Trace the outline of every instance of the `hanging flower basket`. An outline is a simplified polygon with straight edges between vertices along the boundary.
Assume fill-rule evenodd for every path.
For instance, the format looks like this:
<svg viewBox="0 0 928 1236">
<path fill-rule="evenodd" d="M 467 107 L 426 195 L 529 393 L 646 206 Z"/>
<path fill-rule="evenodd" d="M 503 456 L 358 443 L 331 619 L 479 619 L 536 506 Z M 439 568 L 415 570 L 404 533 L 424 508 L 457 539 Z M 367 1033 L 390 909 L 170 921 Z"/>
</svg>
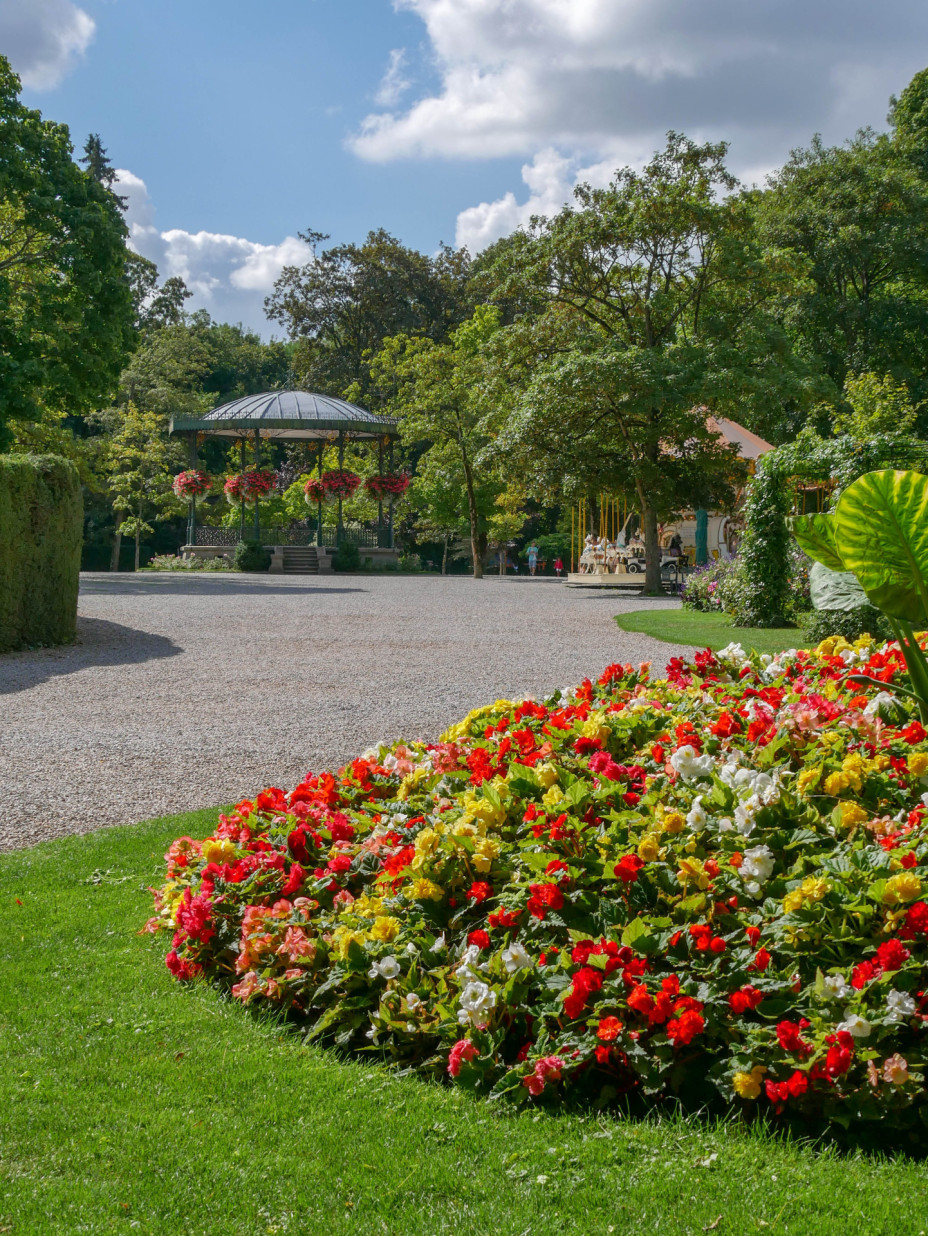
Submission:
<svg viewBox="0 0 928 1236">
<path fill-rule="evenodd" d="M 212 481 L 209 475 L 202 470 L 190 469 L 179 473 L 173 480 L 172 487 L 175 494 L 180 500 L 191 500 L 201 496 L 209 491 L 212 487 Z"/>
<path fill-rule="evenodd" d="M 312 505 L 322 501 L 327 501 L 329 497 L 323 480 L 318 478 L 309 478 L 304 487 L 305 500 L 307 504 Z"/>
<path fill-rule="evenodd" d="M 269 469 L 253 469 L 242 474 L 242 478 L 246 502 L 267 498 L 275 488 L 278 479 L 276 471 Z"/>
<path fill-rule="evenodd" d="M 244 482 L 244 476 L 241 474 L 236 474 L 228 478 L 224 484 L 224 493 L 226 498 L 230 505 L 237 505 L 244 500 L 249 505 L 251 504 L 245 495 Z"/>
<path fill-rule="evenodd" d="M 326 491 L 326 495 L 329 500 L 346 500 L 352 497 L 361 484 L 362 477 L 348 470 L 332 470 L 324 473 L 321 479 Z"/>
<path fill-rule="evenodd" d="M 408 488 L 412 479 L 406 473 L 397 473 L 369 477 L 365 482 L 365 488 L 370 497 L 379 502 L 397 500 Z"/>
</svg>

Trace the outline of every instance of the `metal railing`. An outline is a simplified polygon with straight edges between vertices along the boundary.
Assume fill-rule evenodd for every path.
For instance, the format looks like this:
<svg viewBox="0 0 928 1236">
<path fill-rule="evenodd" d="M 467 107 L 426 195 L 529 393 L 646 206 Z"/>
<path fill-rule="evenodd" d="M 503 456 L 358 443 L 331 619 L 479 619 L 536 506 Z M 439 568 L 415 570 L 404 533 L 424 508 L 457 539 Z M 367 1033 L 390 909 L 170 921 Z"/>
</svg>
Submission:
<svg viewBox="0 0 928 1236">
<path fill-rule="evenodd" d="M 322 530 L 322 537 L 320 542 L 317 528 L 281 527 L 260 527 L 256 538 L 266 545 L 319 546 L 333 548 L 337 545 L 338 530 L 336 525 L 325 525 Z M 361 548 L 389 547 L 389 530 L 386 526 L 378 532 L 378 527 L 347 523 L 342 528 L 342 544 L 356 544 Z M 239 527 L 215 527 L 199 525 L 195 528 L 194 543 L 199 546 L 234 546 L 243 537 Z M 244 534 L 246 540 L 256 539 L 254 527 L 246 524 Z"/>
</svg>

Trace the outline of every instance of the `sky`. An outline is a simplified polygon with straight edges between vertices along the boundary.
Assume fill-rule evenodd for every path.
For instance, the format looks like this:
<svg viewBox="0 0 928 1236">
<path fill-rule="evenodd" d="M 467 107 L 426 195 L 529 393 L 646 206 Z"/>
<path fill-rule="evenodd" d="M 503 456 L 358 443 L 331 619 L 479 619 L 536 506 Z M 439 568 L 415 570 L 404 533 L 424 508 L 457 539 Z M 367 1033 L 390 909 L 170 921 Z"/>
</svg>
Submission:
<svg viewBox="0 0 928 1236">
<path fill-rule="evenodd" d="M 0 48 L 23 79 L 23 102 L 68 125 L 78 148 L 90 132 L 98 133 L 120 175 L 133 247 L 157 262 L 162 277 L 181 275 L 195 294 L 189 305 L 271 335 L 283 332 L 264 317 L 263 302 L 284 264 L 301 264 L 309 255 L 299 231 L 327 232 L 335 243 L 362 241 L 369 230 L 382 226 L 407 244 L 431 253 L 444 241 L 478 250 L 531 218 L 560 209 L 578 181 L 607 184 L 615 167 L 644 162 L 672 127 L 698 140 L 727 140 L 730 168 L 747 183 L 758 183 L 815 133 L 837 144 L 863 125 L 884 128 L 888 99 L 928 64 L 928 4 L 921 0 L 396 0 L 0 0 Z"/>
</svg>

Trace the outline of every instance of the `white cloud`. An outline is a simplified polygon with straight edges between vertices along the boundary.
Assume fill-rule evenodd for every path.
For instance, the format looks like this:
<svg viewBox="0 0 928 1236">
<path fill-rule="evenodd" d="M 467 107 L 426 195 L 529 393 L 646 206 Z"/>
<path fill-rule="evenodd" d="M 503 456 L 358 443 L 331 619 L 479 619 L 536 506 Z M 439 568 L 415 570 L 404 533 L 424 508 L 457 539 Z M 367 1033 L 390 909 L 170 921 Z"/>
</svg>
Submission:
<svg viewBox="0 0 928 1236">
<path fill-rule="evenodd" d="M 0 0 L 0 50 L 8 59 L 26 87 L 42 90 L 55 88 L 87 49 L 95 33 L 95 23 L 87 13 L 69 0 Z"/>
<path fill-rule="evenodd" d="M 239 321 L 265 335 L 269 335 L 269 324 L 263 313 L 263 299 L 270 292 L 284 265 L 305 264 L 311 253 L 310 247 L 297 237 L 287 236 L 278 244 L 265 244 L 234 236 L 202 230 L 194 233 L 178 228 L 162 231 L 156 226 L 154 208 L 144 181 L 130 171 L 119 169 L 115 190 L 127 198 L 126 220 L 129 227 L 131 247 L 157 264 L 162 281 L 171 276 L 180 276 L 193 294 L 187 308 L 206 308 L 217 320 Z"/>
<path fill-rule="evenodd" d="M 817 130 L 829 141 L 841 141 L 861 125 L 883 123 L 890 93 L 898 92 L 924 64 L 928 35 L 928 6 L 915 0 L 767 0 L 749 5 L 740 0 L 447 0 L 394 0 L 395 7 L 414 13 L 423 21 L 439 86 L 402 109 L 392 96 L 366 118 L 348 144 L 363 159 L 380 163 L 408 157 L 478 159 L 521 156 L 531 159 L 522 172 L 530 193 L 521 203 L 513 192 L 461 212 L 457 236 L 474 247 L 567 200 L 575 178 L 608 180 L 608 172 L 625 162 L 642 163 L 673 127 L 698 140 L 730 140 L 730 166 L 749 183 L 760 179 Z"/>
<path fill-rule="evenodd" d="M 375 96 L 376 103 L 382 107 L 393 107 L 412 84 L 410 80 L 405 74 L 407 62 L 407 55 L 405 49 L 393 49 L 390 53 L 390 62 Z"/>
</svg>

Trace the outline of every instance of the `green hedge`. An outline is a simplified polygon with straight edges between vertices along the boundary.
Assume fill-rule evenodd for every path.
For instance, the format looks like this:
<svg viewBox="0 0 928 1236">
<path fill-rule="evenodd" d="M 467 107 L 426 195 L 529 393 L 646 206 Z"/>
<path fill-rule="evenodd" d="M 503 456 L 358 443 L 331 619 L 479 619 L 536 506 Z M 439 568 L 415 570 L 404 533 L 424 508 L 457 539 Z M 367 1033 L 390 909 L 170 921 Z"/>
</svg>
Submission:
<svg viewBox="0 0 928 1236">
<path fill-rule="evenodd" d="M 0 455 L 0 653 L 27 646 L 62 644 L 75 637 L 78 587 L 83 526 L 83 502 L 78 470 L 68 460 L 52 455 Z"/>
</svg>

